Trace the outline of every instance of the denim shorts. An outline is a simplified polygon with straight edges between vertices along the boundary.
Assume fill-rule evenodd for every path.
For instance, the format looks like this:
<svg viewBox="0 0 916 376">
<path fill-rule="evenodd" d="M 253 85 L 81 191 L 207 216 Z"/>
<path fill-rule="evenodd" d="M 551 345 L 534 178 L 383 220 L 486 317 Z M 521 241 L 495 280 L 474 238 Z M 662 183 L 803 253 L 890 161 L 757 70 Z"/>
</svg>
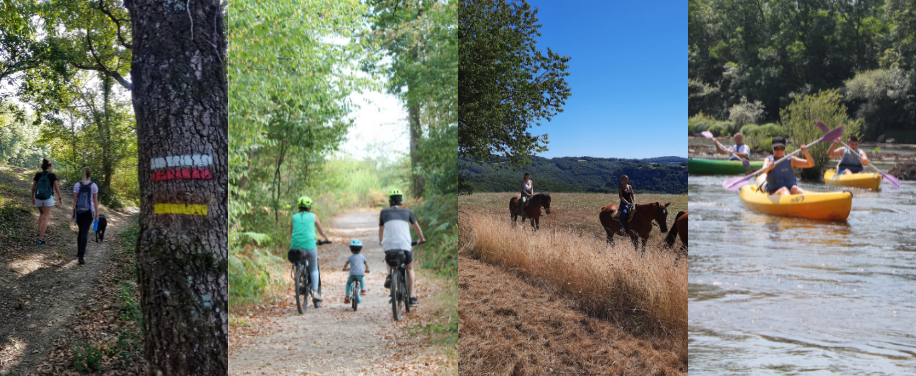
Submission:
<svg viewBox="0 0 916 376">
<path fill-rule="evenodd" d="M 45 200 L 42 200 L 35 198 L 35 206 L 38 207 L 53 207 L 55 203 L 54 198 L 53 196 Z"/>
</svg>

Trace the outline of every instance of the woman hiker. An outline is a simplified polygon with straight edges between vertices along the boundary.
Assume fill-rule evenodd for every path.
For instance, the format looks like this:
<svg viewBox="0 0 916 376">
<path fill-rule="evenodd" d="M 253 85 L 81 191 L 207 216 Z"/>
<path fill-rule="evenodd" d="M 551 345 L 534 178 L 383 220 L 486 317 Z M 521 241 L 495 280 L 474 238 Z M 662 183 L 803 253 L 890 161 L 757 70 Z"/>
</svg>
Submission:
<svg viewBox="0 0 916 376">
<path fill-rule="evenodd" d="M 39 210 L 40 214 L 38 222 L 37 244 L 45 244 L 44 240 L 52 207 L 55 205 L 53 194 L 53 190 L 56 190 L 59 199 L 62 205 L 62 197 L 57 180 L 59 180 L 53 172 L 53 166 L 51 162 L 44 158 L 41 167 L 42 171 L 38 172 L 34 177 L 31 190 L 32 198 L 32 202 Z"/>
<path fill-rule="evenodd" d="M 98 198 L 97 200 L 98 189 L 97 185 L 90 181 L 91 173 L 90 168 L 86 167 L 82 169 L 81 181 L 75 184 L 74 189 L 74 195 L 73 218 L 79 228 L 77 241 L 78 249 L 77 255 L 79 264 L 84 264 L 84 256 L 88 239 L 88 233 L 92 225 L 94 220 L 98 220 Z"/>
</svg>

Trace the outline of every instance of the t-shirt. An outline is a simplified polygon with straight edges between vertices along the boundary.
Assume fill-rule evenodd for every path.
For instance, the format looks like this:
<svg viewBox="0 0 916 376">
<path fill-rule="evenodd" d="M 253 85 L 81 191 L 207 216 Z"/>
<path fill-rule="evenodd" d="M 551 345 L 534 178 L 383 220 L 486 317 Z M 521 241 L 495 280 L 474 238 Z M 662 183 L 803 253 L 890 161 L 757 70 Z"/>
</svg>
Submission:
<svg viewBox="0 0 916 376">
<path fill-rule="evenodd" d="M 728 150 L 737 153 L 746 153 L 749 155 L 750 150 L 749 146 L 745 144 L 740 144 L 742 145 L 735 145 L 728 148 L 726 149 Z M 739 158 L 732 154 L 731 153 L 728 159 L 729 160 L 739 160 Z"/>
<path fill-rule="evenodd" d="M 293 226 L 290 249 L 301 249 L 308 250 L 317 248 L 316 240 L 315 221 L 315 214 L 308 212 L 302 212 L 294 214 L 292 218 Z"/>
<path fill-rule="evenodd" d="M 98 185 L 89 181 L 91 186 L 90 207 L 94 217 L 95 215 L 95 206 L 97 203 Z M 81 182 L 77 182 L 74 186 L 74 193 L 78 194 L 81 187 Z"/>
<path fill-rule="evenodd" d="M 58 180 L 58 179 L 54 173 L 48 173 L 47 177 L 53 189 L 53 186 L 54 182 Z M 33 180 L 36 182 L 40 179 L 43 173 L 43 172 L 44 171 L 36 173 L 36 174 Z"/>
<path fill-rule="evenodd" d="M 363 276 L 365 273 L 365 263 L 367 263 L 367 259 L 361 254 L 354 254 L 349 257 L 347 261 L 350 265 L 350 276 Z"/>
<path fill-rule="evenodd" d="M 382 244 L 384 250 L 401 250 L 410 251 L 412 239 L 410 233 L 410 225 L 417 222 L 412 210 L 396 206 L 383 209 L 380 214 L 380 226 L 385 226 L 384 230 Z"/>
</svg>

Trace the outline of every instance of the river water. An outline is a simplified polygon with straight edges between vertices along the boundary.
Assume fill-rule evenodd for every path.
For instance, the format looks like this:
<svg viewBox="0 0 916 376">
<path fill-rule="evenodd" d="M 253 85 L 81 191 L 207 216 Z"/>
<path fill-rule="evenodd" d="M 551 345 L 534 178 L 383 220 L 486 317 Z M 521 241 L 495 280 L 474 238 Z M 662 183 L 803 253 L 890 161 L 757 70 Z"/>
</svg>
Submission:
<svg viewBox="0 0 916 376">
<path fill-rule="evenodd" d="M 880 191 L 853 190 L 852 211 L 847 221 L 821 221 L 769 215 L 748 210 L 735 191 L 728 191 L 720 186 L 729 176 L 690 176 L 688 185 L 690 221 L 689 291 L 689 369 L 692 374 L 831 374 L 916 375 L 916 182 L 906 182 L 896 191 L 883 182 Z M 822 182 L 802 182 L 800 186 L 809 191 L 830 191 Z M 892 164 L 875 164 L 886 172 Z"/>
</svg>

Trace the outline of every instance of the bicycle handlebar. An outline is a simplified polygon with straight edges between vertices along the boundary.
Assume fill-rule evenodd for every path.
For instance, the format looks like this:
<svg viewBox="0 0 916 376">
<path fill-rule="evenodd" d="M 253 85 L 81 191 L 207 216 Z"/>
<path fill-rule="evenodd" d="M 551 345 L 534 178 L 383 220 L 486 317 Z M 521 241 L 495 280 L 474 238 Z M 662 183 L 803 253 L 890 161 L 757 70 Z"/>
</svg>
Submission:
<svg viewBox="0 0 916 376">
<path fill-rule="evenodd" d="M 315 243 L 318 245 L 322 245 L 334 243 L 331 241 L 323 241 L 319 240 Z"/>
</svg>

